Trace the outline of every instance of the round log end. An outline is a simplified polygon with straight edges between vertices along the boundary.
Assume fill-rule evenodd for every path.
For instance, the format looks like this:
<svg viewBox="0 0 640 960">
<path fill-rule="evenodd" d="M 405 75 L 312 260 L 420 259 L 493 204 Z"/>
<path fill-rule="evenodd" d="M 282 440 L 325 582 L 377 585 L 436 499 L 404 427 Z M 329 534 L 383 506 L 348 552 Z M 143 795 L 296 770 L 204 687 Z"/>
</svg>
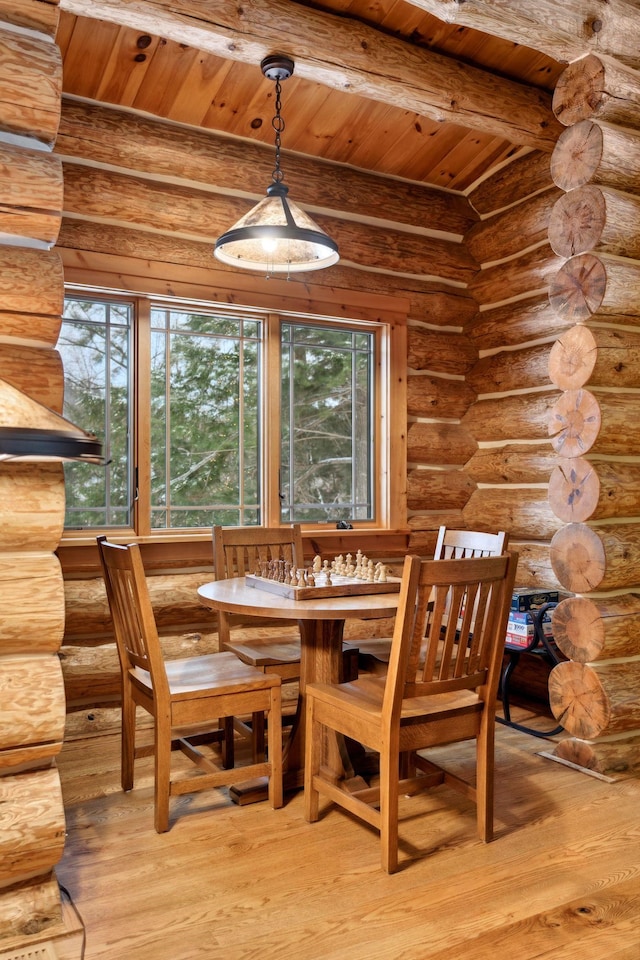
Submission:
<svg viewBox="0 0 640 960">
<path fill-rule="evenodd" d="M 560 455 L 567 458 L 575 458 L 581 456 L 590 450 L 599 435 L 601 427 L 601 413 L 599 404 L 594 395 L 587 390 L 566 390 L 550 408 L 548 416 L 548 431 L 554 450 Z"/>
<path fill-rule="evenodd" d="M 561 266 L 549 287 L 549 301 L 556 314 L 562 319 L 576 323 L 586 320 L 598 311 L 603 302 L 607 283 L 606 271 L 603 263 L 593 254 L 582 253 L 570 259 Z"/>
<path fill-rule="evenodd" d="M 561 75 L 556 85 L 552 102 L 552 109 L 558 120 L 566 127 L 597 115 L 602 105 L 605 93 L 605 67 L 596 55 L 590 54 L 568 65 Z"/>
<path fill-rule="evenodd" d="M 580 523 L 571 523 L 554 533 L 550 546 L 550 559 L 553 571 L 563 587 L 573 593 L 587 593 L 596 589 L 604 578 L 606 567 L 606 559 L 604 545 L 595 530 Z"/>
<path fill-rule="evenodd" d="M 557 721 L 572 735 L 584 740 L 589 740 L 597 737 L 608 728 L 610 720 L 610 707 L 608 699 L 595 672 L 586 665 L 572 661 L 566 661 L 555 666 L 549 677 L 549 701 L 552 712 Z"/>
<path fill-rule="evenodd" d="M 582 597 L 563 599 L 552 612 L 552 631 L 557 646 L 565 656 L 574 661 L 584 663 L 598 659 L 605 643 L 605 635 L 603 622 L 597 607 L 590 599 Z"/>
<path fill-rule="evenodd" d="M 552 382 L 562 390 L 578 389 L 588 382 L 594 370 L 598 354 L 598 349 L 595 337 L 589 327 L 578 324 L 561 334 L 549 353 L 549 375 Z"/>
<path fill-rule="evenodd" d="M 562 739 L 554 748 L 553 755 L 559 759 L 599 774 L 613 780 L 618 780 L 637 777 L 640 772 L 640 737 L 632 737 L 628 739 L 609 742 L 598 741 L 592 742 L 569 738 Z"/>
<path fill-rule="evenodd" d="M 603 144 L 603 136 L 601 127 L 590 120 L 582 120 L 564 130 L 557 142 L 551 157 L 550 168 L 552 179 L 559 188 L 568 191 L 589 183 L 598 169 L 602 158 Z"/>
<path fill-rule="evenodd" d="M 606 222 L 606 203 L 601 190 L 595 185 L 587 185 L 573 190 L 558 199 L 551 210 L 548 229 L 549 242 L 554 252 L 561 256 L 569 258 L 577 254 L 585 253 L 595 248 L 600 241 Z"/>
<path fill-rule="evenodd" d="M 555 515 L 565 523 L 583 522 L 592 516 L 598 505 L 600 493 L 600 479 L 592 463 L 582 458 L 561 458 L 554 468 L 549 481 L 548 494 L 549 503 Z"/>
</svg>

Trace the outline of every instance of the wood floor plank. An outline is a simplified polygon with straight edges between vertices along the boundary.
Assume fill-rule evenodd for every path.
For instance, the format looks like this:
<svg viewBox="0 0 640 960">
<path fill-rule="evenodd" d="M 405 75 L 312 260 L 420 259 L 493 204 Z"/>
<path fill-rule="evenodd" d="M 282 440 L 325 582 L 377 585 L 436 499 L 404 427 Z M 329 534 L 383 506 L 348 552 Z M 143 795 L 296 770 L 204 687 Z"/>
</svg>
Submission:
<svg viewBox="0 0 640 960">
<path fill-rule="evenodd" d="M 160 836 L 153 829 L 152 761 L 141 761 L 134 791 L 120 792 L 118 740 L 106 737 L 64 745 L 59 762 L 67 815 L 68 842 L 57 873 L 87 925 L 86 960 L 201 960 L 280 960 L 287 956 L 307 960 L 437 960 L 493 960 L 498 954 L 513 960 L 635 960 L 640 922 L 639 781 L 606 783 L 538 756 L 541 741 L 501 726 L 497 730 L 497 839 L 487 846 L 476 839 L 474 809 L 466 799 L 442 786 L 423 797 L 402 798 L 401 871 L 390 877 L 380 871 L 378 837 L 372 829 L 333 808 L 314 824 L 304 822 L 301 794 L 289 799 L 282 810 L 273 811 L 266 802 L 237 808 L 222 790 L 172 800 L 171 830 Z M 459 771 L 470 767 L 468 744 L 448 748 L 448 759 Z"/>
</svg>

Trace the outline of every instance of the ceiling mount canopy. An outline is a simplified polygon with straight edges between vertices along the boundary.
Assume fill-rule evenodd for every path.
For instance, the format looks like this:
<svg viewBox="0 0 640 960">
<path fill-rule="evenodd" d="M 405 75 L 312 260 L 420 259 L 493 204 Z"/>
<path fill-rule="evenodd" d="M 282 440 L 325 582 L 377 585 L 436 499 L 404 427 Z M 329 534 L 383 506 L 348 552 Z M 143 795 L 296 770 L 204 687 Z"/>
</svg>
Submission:
<svg viewBox="0 0 640 960">
<path fill-rule="evenodd" d="M 294 61 L 285 56 L 276 55 L 265 58 L 261 63 L 263 75 L 276 83 L 275 115 L 272 124 L 275 134 L 275 164 L 266 198 L 262 200 L 216 241 L 213 254 L 225 264 L 246 269 L 264 271 L 268 277 L 272 273 L 289 273 L 317 270 L 333 265 L 339 260 L 338 245 L 296 204 L 288 199 L 288 188 L 284 185 L 280 162 L 281 135 L 286 125 L 281 116 L 281 82 L 293 75 Z"/>
</svg>

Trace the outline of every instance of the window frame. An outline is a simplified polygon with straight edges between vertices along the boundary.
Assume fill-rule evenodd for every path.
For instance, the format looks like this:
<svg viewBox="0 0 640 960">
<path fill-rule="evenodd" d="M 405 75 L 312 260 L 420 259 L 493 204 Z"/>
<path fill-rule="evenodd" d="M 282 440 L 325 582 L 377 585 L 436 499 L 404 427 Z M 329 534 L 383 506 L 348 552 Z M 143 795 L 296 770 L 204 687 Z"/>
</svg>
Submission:
<svg viewBox="0 0 640 960">
<path fill-rule="evenodd" d="M 351 329 L 361 328 L 374 333 L 376 341 L 374 422 L 377 436 L 374 445 L 373 471 L 375 520 L 353 521 L 354 530 L 388 531 L 406 528 L 406 320 L 395 314 L 387 320 L 378 310 L 371 320 L 364 316 L 334 316 L 320 310 L 293 310 L 282 297 L 282 308 L 204 300 L 200 288 L 198 298 L 185 296 L 186 290 L 171 294 L 90 286 L 71 282 L 66 285 L 65 296 L 125 301 L 133 305 L 133 340 L 132 374 L 134 485 L 132 527 L 77 529 L 64 528 L 62 544 L 92 543 L 101 532 L 140 542 L 209 539 L 209 528 L 152 528 L 150 504 L 151 483 L 150 430 L 151 393 L 151 305 L 160 304 L 186 309 L 219 310 L 226 314 L 240 313 L 258 316 L 264 321 L 263 354 L 263 376 L 270 385 L 269 403 L 263 403 L 260 412 L 264 454 L 261 461 L 264 513 L 262 526 L 281 526 L 279 493 L 281 384 L 280 379 L 280 323 L 292 321 L 330 326 L 335 324 Z M 303 522 L 303 531 L 316 533 L 336 528 L 332 523 Z"/>
</svg>

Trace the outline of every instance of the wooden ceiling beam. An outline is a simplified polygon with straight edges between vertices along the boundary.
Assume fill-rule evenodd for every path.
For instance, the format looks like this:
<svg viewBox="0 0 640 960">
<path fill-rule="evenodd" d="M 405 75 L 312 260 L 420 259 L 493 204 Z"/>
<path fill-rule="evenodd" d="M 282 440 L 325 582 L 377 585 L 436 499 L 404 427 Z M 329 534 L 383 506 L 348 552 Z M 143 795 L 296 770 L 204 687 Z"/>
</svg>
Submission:
<svg viewBox="0 0 640 960">
<path fill-rule="evenodd" d="M 571 62 L 589 53 L 609 55 L 635 68 L 640 68 L 640 17 L 636 0 L 438 0 L 437 0 L 408 0 L 412 5 L 433 15 L 442 21 L 467 27 L 537 50 L 562 62 Z"/>
<path fill-rule="evenodd" d="M 180 42 L 224 58 L 258 65 L 265 56 L 278 52 L 292 56 L 296 64 L 296 75 L 309 81 L 385 103 L 441 122 L 447 121 L 550 152 L 563 129 L 552 112 L 550 94 L 403 41 L 357 21 L 302 6 L 289 0 L 254 0 L 249 4 L 232 4 L 225 0 L 213 0 L 205 5 L 196 0 L 104 0 L 98 5 L 92 0 L 60 0 L 61 9 L 80 16 L 105 20 Z"/>
<path fill-rule="evenodd" d="M 84 163 L 205 189 L 233 193 L 258 200 L 262 198 L 270 181 L 273 164 L 272 148 L 158 121 L 112 108 L 63 99 L 62 114 L 54 152 L 63 159 L 80 160 Z M 364 173 L 350 168 L 286 153 L 286 182 L 298 203 L 311 210 L 341 216 L 342 211 L 348 211 L 348 217 L 372 223 L 410 226 L 421 233 L 461 236 L 479 219 L 467 199 L 441 190 Z"/>
</svg>

